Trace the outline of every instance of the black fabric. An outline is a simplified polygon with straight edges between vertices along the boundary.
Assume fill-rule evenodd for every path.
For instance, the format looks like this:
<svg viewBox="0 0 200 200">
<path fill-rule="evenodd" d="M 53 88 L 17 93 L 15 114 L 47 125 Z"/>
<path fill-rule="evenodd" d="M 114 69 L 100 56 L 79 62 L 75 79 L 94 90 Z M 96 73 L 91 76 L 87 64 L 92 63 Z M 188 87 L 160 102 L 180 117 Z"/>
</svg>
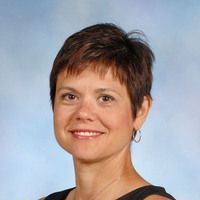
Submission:
<svg viewBox="0 0 200 200">
<path fill-rule="evenodd" d="M 45 200 L 65 200 L 65 199 L 68 195 L 70 191 L 74 189 L 75 188 L 72 188 L 62 191 L 51 194 L 44 199 Z"/>
<path fill-rule="evenodd" d="M 171 200 L 175 200 L 175 198 L 171 196 L 171 195 L 167 193 L 163 187 L 148 185 L 150 186 L 145 186 L 132 191 L 128 193 L 117 199 L 118 200 L 145 200 L 143 199 L 151 195 L 158 195 L 169 198 Z M 70 191 L 74 189 L 75 188 L 71 188 L 63 191 L 54 193 L 46 197 L 45 200 L 65 200 L 65 199 L 68 195 Z"/>
<path fill-rule="evenodd" d="M 150 185 L 148 186 L 141 187 L 128 193 L 117 199 L 118 200 L 142 200 L 147 197 L 151 195 L 158 195 L 169 198 L 171 200 L 175 200 L 175 198 L 173 197 L 165 191 L 166 190 L 162 187 Z"/>
</svg>

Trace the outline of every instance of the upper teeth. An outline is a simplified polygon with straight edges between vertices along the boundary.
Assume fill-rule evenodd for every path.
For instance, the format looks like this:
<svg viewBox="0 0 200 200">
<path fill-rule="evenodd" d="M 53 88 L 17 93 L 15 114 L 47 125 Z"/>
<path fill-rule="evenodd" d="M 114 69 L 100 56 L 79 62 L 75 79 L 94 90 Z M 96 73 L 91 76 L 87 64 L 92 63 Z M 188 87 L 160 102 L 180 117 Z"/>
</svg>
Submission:
<svg viewBox="0 0 200 200">
<path fill-rule="evenodd" d="M 73 133 L 81 136 L 91 136 L 98 135 L 101 133 L 97 132 L 75 132 Z"/>
</svg>

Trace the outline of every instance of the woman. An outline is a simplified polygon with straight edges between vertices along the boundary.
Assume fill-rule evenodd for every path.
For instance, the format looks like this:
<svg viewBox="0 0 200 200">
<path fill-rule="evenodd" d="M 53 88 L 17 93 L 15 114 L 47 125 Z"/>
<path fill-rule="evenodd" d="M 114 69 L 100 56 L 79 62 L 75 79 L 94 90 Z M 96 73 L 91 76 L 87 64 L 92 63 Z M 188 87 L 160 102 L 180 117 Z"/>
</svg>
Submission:
<svg viewBox="0 0 200 200">
<path fill-rule="evenodd" d="M 74 164 L 76 179 L 76 186 L 70 189 L 52 194 L 45 198 L 45 200 L 112 200 L 116 199 L 123 200 L 145 199 L 149 200 L 154 199 L 159 200 L 174 199 L 171 195 L 167 194 L 164 188 L 153 186 L 139 175 L 134 168 L 131 159 L 131 152 L 130 148 L 132 140 L 136 140 L 136 134 L 140 132 L 140 129 L 146 118 L 151 105 L 152 65 L 154 58 L 153 53 L 147 44 L 140 38 L 141 34 L 134 32 L 127 34 L 120 28 L 112 24 L 98 24 L 86 28 L 74 34 L 67 39 L 58 54 L 54 62 L 50 77 L 50 92 L 52 105 L 54 116 L 54 125 L 56 138 L 61 147 L 72 155 Z"/>
</svg>

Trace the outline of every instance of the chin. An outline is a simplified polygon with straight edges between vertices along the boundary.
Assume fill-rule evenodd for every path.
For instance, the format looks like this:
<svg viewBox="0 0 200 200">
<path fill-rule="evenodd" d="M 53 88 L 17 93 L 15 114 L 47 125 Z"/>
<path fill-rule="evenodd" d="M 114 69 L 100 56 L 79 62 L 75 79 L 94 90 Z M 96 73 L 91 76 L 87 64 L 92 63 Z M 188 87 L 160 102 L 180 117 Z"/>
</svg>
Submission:
<svg viewBox="0 0 200 200">
<path fill-rule="evenodd" d="M 89 151 L 91 152 L 83 151 L 80 152 L 76 151 L 71 152 L 67 151 L 72 155 L 74 161 L 79 161 L 77 162 L 88 164 L 97 163 L 105 159 L 106 159 L 107 156 L 106 156 L 99 152 L 93 152 Z"/>
<path fill-rule="evenodd" d="M 83 155 L 71 154 L 73 158 L 74 161 L 77 162 L 83 163 L 86 164 L 90 164 L 99 162 L 99 161 L 103 159 L 101 158 L 99 158 L 95 155 Z"/>
</svg>

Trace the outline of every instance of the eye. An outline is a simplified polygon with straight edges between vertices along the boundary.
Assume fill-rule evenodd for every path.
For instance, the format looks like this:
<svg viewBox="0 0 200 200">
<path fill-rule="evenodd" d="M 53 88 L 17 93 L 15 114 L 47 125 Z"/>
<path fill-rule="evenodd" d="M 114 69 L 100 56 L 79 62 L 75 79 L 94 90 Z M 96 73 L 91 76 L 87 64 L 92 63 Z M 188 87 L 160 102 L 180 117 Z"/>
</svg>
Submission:
<svg viewBox="0 0 200 200">
<path fill-rule="evenodd" d="M 103 95 L 99 97 L 99 101 L 103 103 L 109 103 L 115 100 L 114 99 L 112 96 L 108 95 Z"/>
<path fill-rule="evenodd" d="M 66 93 L 62 95 L 62 100 L 66 101 L 68 103 L 74 103 L 78 101 L 78 97 L 75 95 L 70 93 Z"/>
</svg>

